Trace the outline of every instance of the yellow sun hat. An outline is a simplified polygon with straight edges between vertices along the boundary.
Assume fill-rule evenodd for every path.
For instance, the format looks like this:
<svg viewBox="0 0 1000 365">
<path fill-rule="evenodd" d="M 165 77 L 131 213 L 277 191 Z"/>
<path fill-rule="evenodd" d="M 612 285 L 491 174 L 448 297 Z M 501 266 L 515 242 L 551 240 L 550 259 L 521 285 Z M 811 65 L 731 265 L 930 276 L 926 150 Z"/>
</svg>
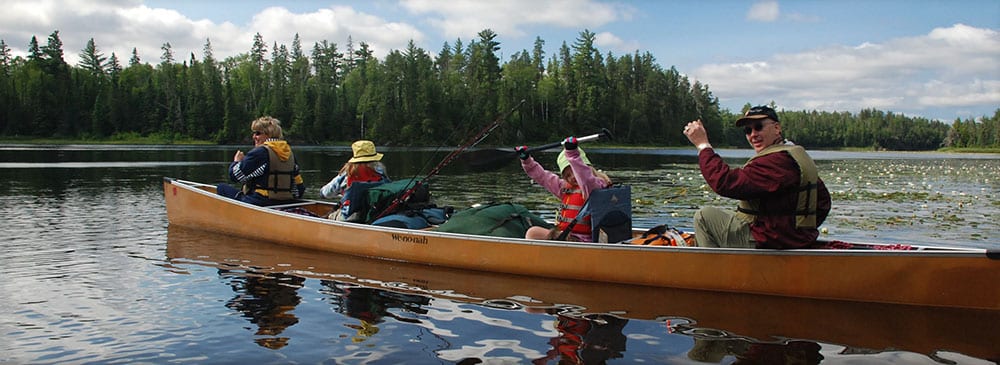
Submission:
<svg viewBox="0 0 1000 365">
<path fill-rule="evenodd" d="M 373 142 L 366 140 L 359 140 L 352 143 L 353 157 L 347 162 L 352 163 L 379 161 L 383 158 L 383 153 L 377 153 Z"/>
</svg>

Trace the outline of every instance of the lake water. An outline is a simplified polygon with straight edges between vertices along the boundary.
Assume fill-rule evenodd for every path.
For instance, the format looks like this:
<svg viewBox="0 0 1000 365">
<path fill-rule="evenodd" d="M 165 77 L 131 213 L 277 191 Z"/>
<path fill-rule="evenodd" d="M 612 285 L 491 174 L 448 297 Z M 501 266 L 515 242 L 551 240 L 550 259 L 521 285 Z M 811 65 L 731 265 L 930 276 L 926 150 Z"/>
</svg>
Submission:
<svg viewBox="0 0 1000 365">
<path fill-rule="evenodd" d="M 601 284 L 460 271 L 334 255 L 171 227 L 167 224 L 161 188 L 164 175 L 204 182 L 221 182 L 236 147 L 118 146 L 7 146 L 0 146 L 0 210 L 5 238 L 0 249 L 0 364 L 131 363 L 278 364 L 297 363 L 573 363 L 783 363 L 986 364 L 1000 362 L 1000 312 L 973 311 L 801 300 Z M 834 197 L 834 208 L 825 225 L 828 239 L 1000 248 L 1000 154 L 870 153 L 813 151 L 813 155 Z M 734 206 L 703 186 L 692 150 L 592 150 L 588 156 L 616 181 L 632 185 L 636 226 L 670 225 L 690 229 L 693 212 L 702 205 Z M 558 202 L 527 179 L 514 161 L 493 171 L 472 171 L 456 160 L 430 182 L 436 203 L 460 208 L 489 201 L 514 201 L 550 218 Z M 349 148 L 296 148 L 312 198 L 349 156 Z M 387 149 L 385 161 L 393 178 L 424 176 L 447 152 L 433 149 Z M 733 165 L 745 162 L 750 150 L 722 151 Z M 536 156 L 549 168 L 554 168 L 554 152 Z"/>
</svg>

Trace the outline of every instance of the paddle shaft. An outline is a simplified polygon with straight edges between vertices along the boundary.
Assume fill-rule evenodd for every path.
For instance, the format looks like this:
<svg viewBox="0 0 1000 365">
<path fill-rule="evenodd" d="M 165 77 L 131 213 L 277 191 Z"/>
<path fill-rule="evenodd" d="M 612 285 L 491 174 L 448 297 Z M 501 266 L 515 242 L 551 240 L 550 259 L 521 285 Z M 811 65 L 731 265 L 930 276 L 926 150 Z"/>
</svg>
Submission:
<svg viewBox="0 0 1000 365">
<path fill-rule="evenodd" d="M 518 155 L 516 151 L 512 149 L 483 149 L 466 153 L 462 158 L 469 166 L 475 169 L 480 169 L 484 168 L 488 169 L 506 164 Z M 601 137 L 612 138 L 610 131 L 604 128 L 601 132 L 578 138 L 578 142 L 588 142 L 600 139 Z M 561 146 L 563 142 L 556 142 L 528 148 L 528 153 L 553 149 Z"/>
<path fill-rule="evenodd" d="M 529 152 L 543 151 L 562 146 L 563 141 L 561 141 L 559 142 L 555 142 L 535 147 L 531 147 L 526 150 Z M 577 138 L 578 143 L 589 142 L 597 140 L 605 134 L 604 132 L 600 133 L 597 133 L 590 135 Z"/>
</svg>

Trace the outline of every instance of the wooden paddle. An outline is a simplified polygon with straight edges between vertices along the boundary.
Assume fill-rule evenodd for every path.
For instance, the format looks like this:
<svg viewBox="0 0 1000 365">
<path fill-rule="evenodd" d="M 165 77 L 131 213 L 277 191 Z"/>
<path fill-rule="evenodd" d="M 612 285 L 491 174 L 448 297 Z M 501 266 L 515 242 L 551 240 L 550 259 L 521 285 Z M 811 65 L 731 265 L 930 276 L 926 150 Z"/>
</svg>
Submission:
<svg viewBox="0 0 1000 365">
<path fill-rule="evenodd" d="M 501 168 L 517 158 L 517 152 L 512 148 L 498 148 L 494 149 L 484 149 L 467 152 L 459 159 L 465 162 L 465 165 L 474 170 L 485 171 Z M 580 143 L 594 141 L 604 137 L 610 140 L 614 137 L 608 129 L 603 128 L 600 132 L 586 136 L 576 138 Z M 563 141 L 528 148 L 529 153 L 561 147 Z"/>
</svg>

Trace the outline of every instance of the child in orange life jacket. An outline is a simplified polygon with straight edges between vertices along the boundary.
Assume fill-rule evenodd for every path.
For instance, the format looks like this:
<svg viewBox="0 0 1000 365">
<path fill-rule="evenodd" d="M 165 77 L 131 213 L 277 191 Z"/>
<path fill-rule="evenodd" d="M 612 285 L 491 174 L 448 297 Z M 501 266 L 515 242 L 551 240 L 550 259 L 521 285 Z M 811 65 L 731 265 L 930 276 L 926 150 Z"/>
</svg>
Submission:
<svg viewBox="0 0 1000 365">
<path fill-rule="evenodd" d="M 530 178 L 560 199 L 562 203 L 557 214 L 557 224 L 555 228 L 550 230 L 539 226 L 530 227 L 526 233 L 525 239 L 555 239 L 564 231 L 575 218 L 589 197 L 591 191 L 611 186 L 611 180 L 607 175 L 593 168 L 584 151 L 578 148 L 578 143 L 576 137 L 568 137 L 563 142 L 564 150 L 558 155 L 557 162 L 561 176 L 543 169 L 530 155 L 526 146 L 521 146 L 515 148 L 521 160 L 522 167 Z M 591 242 L 591 225 L 589 217 L 585 217 L 574 225 L 568 237 L 570 241 Z"/>
<path fill-rule="evenodd" d="M 337 176 L 321 188 L 320 194 L 325 198 L 331 199 L 341 195 L 341 212 L 332 218 L 344 220 L 350 205 L 348 190 L 354 182 L 389 182 L 384 164 L 380 162 L 384 154 L 376 152 L 374 142 L 366 140 L 359 140 L 352 143 L 353 157 L 342 166 Z"/>
</svg>

